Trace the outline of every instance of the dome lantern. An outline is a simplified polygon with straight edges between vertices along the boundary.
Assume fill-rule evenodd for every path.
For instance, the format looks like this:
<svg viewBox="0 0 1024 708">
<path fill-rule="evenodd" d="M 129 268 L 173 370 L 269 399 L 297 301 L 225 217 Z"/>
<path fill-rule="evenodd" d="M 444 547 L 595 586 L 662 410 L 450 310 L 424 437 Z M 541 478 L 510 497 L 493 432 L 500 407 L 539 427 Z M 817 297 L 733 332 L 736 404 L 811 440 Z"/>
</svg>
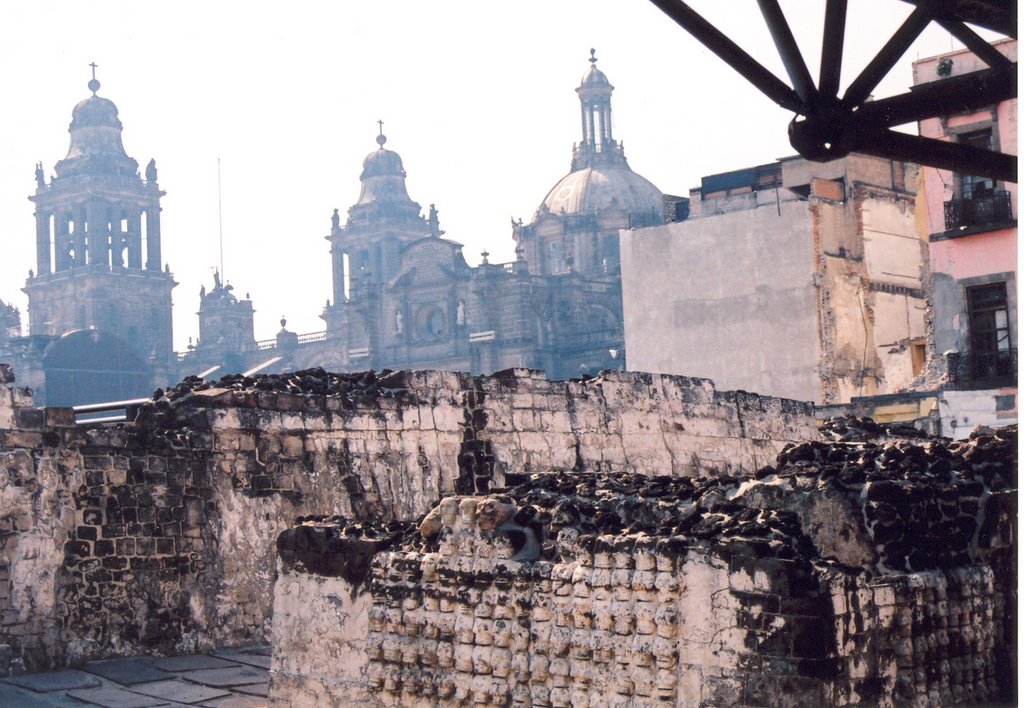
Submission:
<svg viewBox="0 0 1024 708">
<path fill-rule="evenodd" d="M 97 95 L 100 85 L 95 73 L 97 64 L 91 63 L 92 77 L 87 85 L 92 95 L 76 105 L 72 112 L 72 120 L 69 127 L 70 143 L 66 157 L 55 165 L 55 171 L 58 177 L 82 174 L 108 174 L 131 177 L 137 173 L 138 163 L 126 154 L 122 140 L 122 126 L 116 105 L 110 100 Z"/>
</svg>

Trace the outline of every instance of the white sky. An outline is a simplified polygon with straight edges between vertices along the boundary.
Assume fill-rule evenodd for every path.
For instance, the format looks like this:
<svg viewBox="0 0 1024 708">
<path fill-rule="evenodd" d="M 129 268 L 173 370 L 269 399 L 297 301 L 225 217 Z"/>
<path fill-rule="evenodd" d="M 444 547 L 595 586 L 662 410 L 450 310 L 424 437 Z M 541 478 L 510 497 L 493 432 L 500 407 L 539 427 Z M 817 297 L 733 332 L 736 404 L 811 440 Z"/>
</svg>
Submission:
<svg viewBox="0 0 1024 708">
<path fill-rule="evenodd" d="M 329 249 L 325 239 L 334 207 L 343 215 L 357 197 L 362 159 L 376 147 L 377 119 L 383 119 L 389 147 L 403 156 L 410 196 L 425 209 L 435 202 L 446 237 L 463 243 L 471 265 L 486 248 L 493 262 L 513 260 L 510 216 L 529 221 L 548 189 L 568 171 L 572 144 L 579 139 L 578 87 L 592 46 L 613 86 L 613 135 L 624 144 L 631 167 L 667 193 L 685 195 L 701 176 L 759 164 L 793 153 L 785 133 L 791 116 L 764 97 L 646 0 L 521 0 L 514 2 L 391 0 L 330 2 L 40 1 L 5 4 L 0 33 L 0 82 L 6 95 L 0 118 L 0 299 L 20 307 L 27 332 L 27 301 L 20 289 L 34 261 L 33 170 L 41 160 L 48 176 L 67 152 L 71 107 L 88 96 L 89 62 L 99 64 L 100 94 L 118 104 L 125 148 L 142 166 L 155 157 L 163 190 L 163 255 L 180 285 L 174 291 L 174 339 L 179 350 L 197 333 L 198 292 L 218 262 L 217 161 L 221 160 L 225 275 L 240 297 L 251 292 L 256 310 L 256 338 L 272 337 L 283 314 L 290 329 L 301 333 L 323 329 L 319 314 L 331 291 Z M 849 82 L 906 17 L 913 6 L 894 0 L 857 0 L 850 4 L 843 85 Z M 754 0 L 693 0 L 691 4 L 785 81 L 783 70 Z M 782 0 L 783 8 L 816 78 L 824 0 Z M 902 92 L 911 84 L 911 60 L 959 48 L 942 29 L 932 25 L 886 79 L 877 96 Z"/>
</svg>

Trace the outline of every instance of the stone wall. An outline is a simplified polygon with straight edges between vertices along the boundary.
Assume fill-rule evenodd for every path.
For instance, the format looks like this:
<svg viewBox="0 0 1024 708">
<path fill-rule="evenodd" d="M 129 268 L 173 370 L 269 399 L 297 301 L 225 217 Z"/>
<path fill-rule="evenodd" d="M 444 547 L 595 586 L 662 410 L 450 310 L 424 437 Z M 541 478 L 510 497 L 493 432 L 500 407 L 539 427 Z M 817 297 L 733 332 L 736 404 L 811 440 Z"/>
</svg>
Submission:
<svg viewBox="0 0 1024 708">
<path fill-rule="evenodd" d="M 275 561 L 274 540 L 300 516 L 331 513 L 366 521 L 412 520 L 421 517 L 446 495 L 481 493 L 530 472 L 615 472 L 719 475 L 752 472 L 770 461 L 787 442 L 816 436 L 809 405 L 737 392 L 718 392 L 707 379 L 613 373 L 584 381 L 550 382 L 534 372 L 518 370 L 488 377 L 436 372 L 336 375 L 317 370 L 282 376 L 228 377 L 215 384 L 192 379 L 157 397 L 129 424 L 76 426 L 70 409 L 34 409 L 30 391 L 15 386 L 5 367 L 0 395 L 0 674 L 49 668 L 96 657 L 143 652 L 183 652 L 268 638 Z"/>
<path fill-rule="evenodd" d="M 270 698 L 275 705 L 674 705 L 941 705 L 1011 701 L 1014 692 L 1016 603 L 1015 526 L 1016 429 L 961 442 L 922 441 L 808 443 L 784 449 L 776 465 L 744 478 L 688 478 L 579 474 L 539 475 L 487 497 L 447 497 L 419 524 L 366 525 L 335 518 L 309 520 L 280 535 Z"/>
</svg>

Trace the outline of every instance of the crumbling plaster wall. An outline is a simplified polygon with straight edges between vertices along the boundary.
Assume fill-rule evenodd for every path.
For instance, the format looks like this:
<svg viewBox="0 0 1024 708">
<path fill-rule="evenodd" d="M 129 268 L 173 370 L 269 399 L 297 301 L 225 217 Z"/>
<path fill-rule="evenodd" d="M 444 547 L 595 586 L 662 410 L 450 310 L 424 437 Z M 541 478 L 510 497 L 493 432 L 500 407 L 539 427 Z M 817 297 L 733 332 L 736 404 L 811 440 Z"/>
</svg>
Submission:
<svg viewBox="0 0 1024 708">
<path fill-rule="evenodd" d="M 233 378 L 214 385 L 193 380 L 168 392 L 168 397 L 143 408 L 134 424 L 76 427 L 70 409 L 33 409 L 30 391 L 0 383 L 0 543 L 0 673 L 40 670 L 94 657 L 141 652 L 179 652 L 266 639 L 270 630 L 275 537 L 302 515 L 328 513 L 366 519 L 415 519 L 447 494 L 483 492 L 522 472 L 598 471 L 716 475 L 751 472 L 770 461 L 785 443 L 817 436 L 810 405 L 716 389 L 709 380 L 617 373 L 584 381 L 551 383 L 537 373 L 518 369 L 488 378 L 441 372 L 329 375 L 321 371 L 288 377 Z"/>
<path fill-rule="evenodd" d="M 825 180 L 812 180 L 812 201 L 819 262 L 818 278 L 822 357 L 819 366 L 824 403 L 845 402 L 854 397 L 893 392 L 907 388 L 919 372 L 912 367 L 911 346 L 925 344 L 928 308 L 923 284 L 928 275 L 927 245 L 916 227 L 916 199 L 911 187 L 908 191 L 905 176 L 889 190 L 858 181 L 872 176 L 873 161 L 851 160 L 845 186 Z"/>
<path fill-rule="evenodd" d="M 917 223 L 916 169 L 905 164 L 853 154 L 845 159 L 819 164 L 796 159 L 782 161 L 783 188 L 716 197 L 704 196 L 688 221 L 620 233 L 627 364 L 630 369 L 706 376 L 725 386 L 824 403 L 847 402 L 850 398 L 907 389 L 917 374 L 911 347 L 926 343 L 928 249 Z"/>
</svg>

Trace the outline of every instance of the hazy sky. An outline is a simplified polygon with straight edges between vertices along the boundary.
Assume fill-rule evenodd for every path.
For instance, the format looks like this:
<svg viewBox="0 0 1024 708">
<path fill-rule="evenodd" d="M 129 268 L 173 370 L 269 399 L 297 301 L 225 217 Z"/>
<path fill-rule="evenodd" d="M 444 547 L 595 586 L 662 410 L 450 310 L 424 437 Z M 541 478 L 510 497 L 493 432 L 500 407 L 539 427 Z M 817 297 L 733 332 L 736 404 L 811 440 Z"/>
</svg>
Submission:
<svg viewBox="0 0 1024 708">
<path fill-rule="evenodd" d="M 474 265 L 485 248 L 494 262 L 513 259 L 510 216 L 529 221 L 548 189 L 568 171 L 572 144 L 579 139 L 578 87 L 592 46 L 613 86 L 613 135 L 624 142 L 630 165 L 666 193 L 684 195 L 706 175 L 761 163 L 794 153 L 785 136 L 790 115 L 770 102 L 646 0 L 523 0 L 512 2 L 393 0 L 331 2 L 37 1 L 6 4 L 0 32 L 0 76 L 6 96 L 0 126 L 0 299 L 21 307 L 27 331 L 27 301 L 20 289 L 34 261 L 33 170 L 41 160 L 48 178 L 68 147 L 68 126 L 74 104 L 88 96 L 89 62 L 97 62 L 101 94 L 119 107 L 125 150 L 142 165 L 156 158 L 163 198 L 163 255 L 179 285 L 174 292 L 174 336 L 180 350 L 197 331 L 198 292 L 218 263 L 218 157 L 221 162 L 225 275 L 240 296 L 251 293 L 256 311 L 256 338 L 273 337 L 282 314 L 297 333 L 324 329 L 318 316 L 331 291 L 328 233 L 332 209 L 346 210 L 358 197 L 362 159 L 376 147 L 377 119 L 383 119 L 389 147 L 403 157 L 410 196 L 425 209 L 436 203 L 445 237 L 464 243 L 467 260 Z M 913 6 L 894 0 L 851 1 L 844 87 L 901 23 Z M 690 3 L 768 67 L 786 77 L 754 0 L 694 0 Z M 823 0 L 783 0 L 783 7 L 816 77 Z M 910 61 L 961 46 L 934 25 L 905 56 L 876 94 L 902 93 L 911 83 Z"/>
</svg>

